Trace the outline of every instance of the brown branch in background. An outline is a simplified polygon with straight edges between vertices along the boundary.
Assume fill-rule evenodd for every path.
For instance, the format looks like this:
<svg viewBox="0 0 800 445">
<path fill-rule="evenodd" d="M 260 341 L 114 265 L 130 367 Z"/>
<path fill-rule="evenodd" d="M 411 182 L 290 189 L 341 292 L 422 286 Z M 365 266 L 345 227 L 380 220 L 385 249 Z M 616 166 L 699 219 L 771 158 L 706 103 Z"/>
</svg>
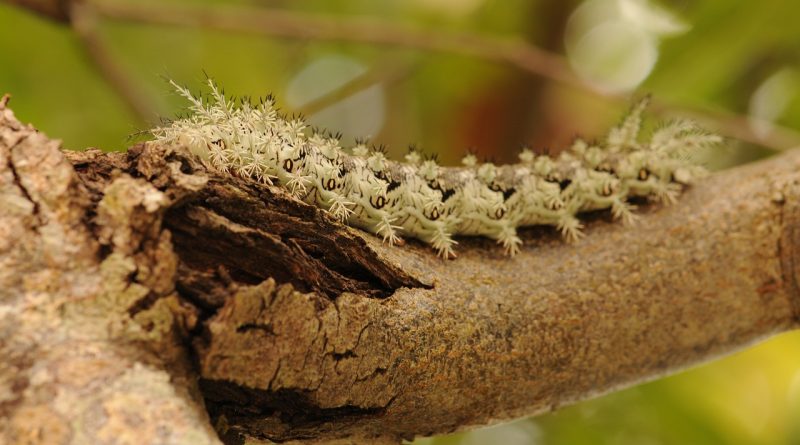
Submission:
<svg viewBox="0 0 800 445">
<path fill-rule="evenodd" d="M 147 97 L 119 64 L 115 61 L 112 50 L 107 46 L 102 37 L 97 31 L 97 15 L 90 4 L 84 1 L 74 0 L 0 0 L 35 12 L 50 19 L 69 25 L 80 39 L 83 45 L 89 60 L 108 84 L 125 103 L 131 112 L 142 122 L 151 122 L 158 114 Z"/>
<path fill-rule="evenodd" d="M 96 1 L 95 5 L 99 14 L 110 19 L 171 26 L 196 27 L 206 29 L 299 39 L 335 40 L 376 45 L 386 45 L 463 55 L 494 62 L 507 63 L 527 72 L 548 78 L 563 84 L 626 103 L 630 100 L 628 96 L 603 95 L 576 76 L 562 56 L 544 50 L 523 41 L 464 33 L 443 32 L 377 20 L 372 18 L 335 17 L 296 12 L 259 9 L 238 10 L 231 8 L 204 8 L 165 6 L 152 7 L 136 3 Z M 710 123 L 725 135 L 768 148 L 782 150 L 800 146 L 800 133 L 774 124 L 769 134 L 761 136 L 752 131 L 747 117 L 732 113 L 697 107 L 692 108 L 661 102 L 656 98 L 654 105 L 663 109 L 687 111 L 700 120 Z"/>
<path fill-rule="evenodd" d="M 140 23 L 188 27 L 298 39 L 334 40 L 373 45 L 386 45 L 463 55 L 499 62 L 507 62 L 533 73 L 571 85 L 583 85 L 560 57 L 523 42 L 465 33 L 447 33 L 368 18 L 324 16 L 271 9 L 203 8 L 160 5 L 153 7 L 137 3 L 94 1 L 93 4 L 99 14 L 107 18 Z"/>
<path fill-rule="evenodd" d="M 363 90 L 379 83 L 381 83 L 388 86 L 405 78 L 411 74 L 413 67 L 407 63 L 399 63 L 386 60 L 381 63 L 378 63 L 371 69 L 343 84 L 329 93 L 321 96 L 301 106 L 296 108 L 296 111 L 306 116 L 310 116 L 351 96 Z"/>
<path fill-rule="evenodd" d="M 112 51 L 106 44 L 103 38 L 97 31 L 97 15 L 90 4 L 74 1 L 70 10 L 71 26 L 82 42 L 89 59 L 108 84 L 112 87 L 123 100 L 133 114 L 140 120 L 147 123 L 152 122 L 158 114 L 151 102 L 123 68 L 116 62 Z"/>
<path fill-rule="evenodd" d="M 0 0 L 3 2 L 18 6 L 32 11 L 40 15 L 59 22 L 68 23 L 70 19 L 70 6 L 73 0 Z"/>
<path fill-rule="evenodd" d="M 152 6 L 131 2 L 95 1 L 90 2 L 93 12 L 105 18 L 149 24 L 189 27 L 298 39 L 334 40 L 375 45 L 387 45 L 469 56 L 489 61 L 506 63 L 528 72 L 617 101 L 629 102 L 628 96 L 604 96 L 577 77 L 562 56 L 552 53 L 520 40 L 483 36 L 470 33 L 448 33 L 377 20 L 372 18 L 335 17 L 297 12 L 260 9 L 206 8 L 165 5 Z M 748 117 L 729 112 L 702 107 L 689 107 L 656 101 L 653 108 L 674 110 L 690 114 L 728 136 L 775 150 L 782 150 L 800 146 L 800 132 L 773 124 L 768 135 L 758 135 L 751 128 Z M 136 90 L 123 71 L 116 66 L 102 42 L 89 29 L 88 36 L 83 36 L 89 52 L 104 75 L 137 115 L 149 118 L 153 116 L 150 106 L 136 94 Z M 4 0 L 13 4 L 30 9 L 59 21 L 65 21 L 64 4 L 78 4 L 73 0 Z"/>
</svg>

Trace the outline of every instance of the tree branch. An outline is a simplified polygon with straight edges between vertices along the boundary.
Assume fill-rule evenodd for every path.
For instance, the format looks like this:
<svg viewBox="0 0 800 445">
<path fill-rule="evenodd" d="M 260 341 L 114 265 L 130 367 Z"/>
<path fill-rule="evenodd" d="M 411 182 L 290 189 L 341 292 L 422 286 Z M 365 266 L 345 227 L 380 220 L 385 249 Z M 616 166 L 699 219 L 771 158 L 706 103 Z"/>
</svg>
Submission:
<svg viewBox="0 0 800 445">
<path fill-rule="evenodd" d="M 576 89 L 589 92 L 627 105 L 630 100 L 629 94 L 610 94 L 599 91 L 575 74 L 563 56 L 548 51 L 518 38 L 500 37 L 464 32 L 447 32 L 410 26 L 371 17 L 346 17 L 264 8 L 203 8 L 160 5 L 156 8 L 141 3 L 100 1 L 91 2 L 98 14 L 109 19 L 137 23 L 184 27 L 195 27 L 203 29 L 296 39 L 332 40 L 373 45 L 381 45 L 468 56 L 494 63 L 505 63 L 522 71 L 543 77 Z M 654 100 L 653 111 L 674 111 L 694 117 L 727 136 L 775 150 L 784 150 L 800 146 L 800 132 L 770 122 L 770 131 L 766 135 L 753 132 L 749 117 L 706 106 L 690 106 Z"/>
<path fill-rule="evenodd" d="M 142 122 L 152 122 L 158 115 L 154 106 L 142 89 L 135 82 L 130 75 L 116 60 L 113 49 L 109 47 L 102 35 L 98 30 L 97 15 L 92 6 L 81 1 L 71 0 L 70 21 L 73 30 L 82 43 L 88 59 L 100 75 L 125 103 L 130 111 Z"/>
<path fill-rule="evenodd" d="M 3 0 L 4 2 L 24 8 L 34 12 L 42 16 L 57 22 L 68 23 L 70 20 L 70 13 L 71 3 L 75 0 Z"/>
<path fill-rule="evenodd" d="M 402 247 L 386 246 L 371 236 L 332 221 L 323 211 L 292 199 L 282 190 L 207 171 L 177 148 L 140 143 L 125 154 L 61 153 L 57 143 L 17 122 L 3 101 L 0 105 L 0 266 L 0 437 L 10 441 L 49 433 L 64 443 L 95 443 L 105 434 L 136 434 L 138 443 L 215 443 L 212 422 L 228 444 L 251 439 L 396 443 L 401 438 L 437 434 L 550 410 L 575 401 L 657 377 L 745 346 L 771 334 L 795 328 L 800 320 L 800 184 L 800 151 L 716 175 L 689 191 L 672 207 L 644 206 L 641 224 L 631 228 L 608 222 L 605 213 L 592 216 L 585 239 L 575 245 L 564 244 L 548 229 L 523 230 L 526 246 L 511 260 L 490 240 L 460 239 L 459 259 L 443 262 L 429 249 L 413 241 Z"/>
</svg>

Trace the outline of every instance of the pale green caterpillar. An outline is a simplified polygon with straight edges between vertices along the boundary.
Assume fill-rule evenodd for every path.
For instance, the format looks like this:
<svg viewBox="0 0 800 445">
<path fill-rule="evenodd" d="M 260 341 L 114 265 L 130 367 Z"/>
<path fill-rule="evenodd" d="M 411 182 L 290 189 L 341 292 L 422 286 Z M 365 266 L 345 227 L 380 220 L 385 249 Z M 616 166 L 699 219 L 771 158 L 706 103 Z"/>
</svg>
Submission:
<svg viewBox="0 0 800 445">
<path fill-rule="evenodd" d="M 519 164 L 499 166 L 478 162 L 472 154 L 464 158 L 462 167 L 441 167 L 433 160 L 423 160 L 418 152 L 411 150 L 404 162 L 388 161 L 383 152 L 358 144 L 348 153 L 340 146 L 339 138 L 315 133 L 307 136 L 302 119 L 290 119 L 277 112 L 271 97 L 255 105 L 245 101 L 235 103 L 225 98 L 210 79 L 210 100 L 205 101 L 173 82 L 178 92 L 190 101 L 191 115 L 150 131 L 159 143 L 184 145 L 208 167 L 269 184 L 280 185 L 297 198 L 327 210 L 334 218 L 382 237 L 385 242 L 396 243 L 405 235 L 428 243 L 443 257 L 454 257 L 455 235 L 477 235 L 497 240 L 509 255 L 517 253 L 522 243 L 516 232 L 519 226 L 554 225 L 569 242 L 581 238 L 580 212 L 609 209 L 614 218 L 630 225 L 637 219 L 630 198 L 641 197 L 666 203 L 674 202 L 682 188 L 704 174 L 704 169 L 690 162 L 691 152 L 720 143 L 721 137 L 704 131 L 690 121 L 675 121 L 655 131 L 647 143 L 638 142 L 642 114 L 648 100 L 639 101 L 620 125 L 612 129 L 602 143 L 590 144 L 580 139 L 555 158 L 522 150 Z"/>
</svg>

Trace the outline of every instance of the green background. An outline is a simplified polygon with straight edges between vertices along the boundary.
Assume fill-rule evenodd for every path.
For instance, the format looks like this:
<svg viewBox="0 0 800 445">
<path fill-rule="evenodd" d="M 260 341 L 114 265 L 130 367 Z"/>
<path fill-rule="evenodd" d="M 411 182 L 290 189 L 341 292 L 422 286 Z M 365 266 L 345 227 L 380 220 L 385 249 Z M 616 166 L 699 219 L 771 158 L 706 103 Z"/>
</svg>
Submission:
<svg viewBox="0 0 800 445">
<path fill-rule="evenodd" d="M 307 37 L 285 38 L 98 19 L 96 36 L 108 50 L 109 61 L 128 77 L 134 93 L 150 110 L 135 114 L 120 93 L 107 80 L 87 50 L 86 42 L 67 26 L 0 3 L 0 92 L 10 92 L 15 114 L 75 150 L 92 146 L 107 150 L 124 150 L 136 134 L 181 111 L 183 104 L 164 81 L 165 76 L 200 91 L 207 72 L 232 94 L 257 96 L 272 92 L 287 112 L 301 111 L 304 92 L 333 91 L 355 73 L 369 73 L 371 94 L 333 106 L 326 115 L 345 120 L 345 142 L 362 135 L 347 130 L 372 121 L 372 141 L 388 145 L 396 158 L 412 143 L 452 164 L 469 149 L 501 162 L 513 161 L 518 146 L 527 144 L 538 150 L 558 150 L 579 134 L 597 138 L 619 118 L 632 96 L 651 93 L 656 100 L 672 105 L 659 111 L 668 118 L 699 108 L 705 111 L 697 115 L 707 127 L 731 138 L 707 160 L 712 169 L 726 167 L 776 153 L 794 143 L 744 143 L 727 134 L 732 126 L 747 126 L 747 115 L 765 109 L 771 122 L 796 132 L 800 125 L 800 2 L 785 0 L 675 0 L 658 4 L 689 26 L 687 32 L 657 39 L 658 59 L 639 87 L 610 99 L 589 87 L 572 87 L 504 64 L 456 54 Z M 569 407 L 554 413 L 487 430 L 417 441 L 421 443 L 596 444 L 800 444 L 800 333 L 785 334 L 750 349 L 679 374 Z M 566 22 L 581 1 L 463 0 L 369 1 L 266 1 L 183 2 L 193 6 L 287 9 L 310 15 L 402 23 L 423 30 L 488 35 L 524 41 L 563 55 Z M 168 2 L 150 3 L 156 12 Z"/>
</svg>

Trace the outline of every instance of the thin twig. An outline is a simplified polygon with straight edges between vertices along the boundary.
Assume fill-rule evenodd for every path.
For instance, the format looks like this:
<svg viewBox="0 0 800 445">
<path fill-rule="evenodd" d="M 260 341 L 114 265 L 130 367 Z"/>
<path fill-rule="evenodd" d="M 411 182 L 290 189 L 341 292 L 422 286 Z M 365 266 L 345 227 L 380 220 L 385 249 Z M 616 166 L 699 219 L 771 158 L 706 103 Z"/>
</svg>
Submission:
<svg viewBox="0 0 800 445">
<path fill-rule="evenodd" d="M 462 33 L 446 33 L 364 18 L 345 18 L 272 10 L 240 10 L 163 6 L 153 7 L 132 3 L 112 3 L 96 0 L 91 2 L 94 12 L 106 18 L 139 23 L 190 27 L 300 39 L 320 39 L 415 48 L 421 50 L 465 55 L 489 61 L 508 63 L 522 70 L 617 101 L 629 101 L 625 96 L 608 96 L 596 91 L 576 76 L 562 57 L 521 41 Z M 800 132 L 779 125 L 771 124 L 769 133 L 760 136 L 752 129 L 750 117 L 726 111 L 656 102 L 653 108 L 675 110 L 690 114 L 699 120 L 708 122 L 724 135 L 775 150 L 782 150 L 800 146 Z M 83 37 L 90 55 L 108 80 L 139 116 L 148 117 L 153 115 L 150 105 L 140 99 L 124 72 L 113 63 L 105 46 L 91 29 Z M 3 0 L 9 3 L 24 7 L 59 21 L 66 21 L 63 8 L 70 0 Z"/>
<path fill-rule="evenodd" d="M 27 9 L 57 22 L 68 23 L 70 19 L 69 14 L 71 0 L 0 0 L 0 3 L 7 3 Z"/>
<path fill-rule="evenodd" d="M 759 146 L 781 151 L 800 147 L 800 133 L 796 130 L 769 122 L 761 121 L 769 124 L 769 131 L 762 135 L 753 130 L 753 124 L 760 120 L 749 116 L 737 114 L 723 109 L 700 106 L 676 105 L 661 100 L 653 102 L 653 109 L 656 113 L 675 110 L 704 124 L 714 126 L 716 131 L 726 136 Z"/>
<path fill-rule="evenodd" d="M 112 19 L 162 25 L 191 27 L 292 38 L 349 41 L 348 42 L 407 47 L 430 51 L 461 54 L 488 60 L 509 62 L 531 72 L 569 84 L 581 83 L 560 57 L 523 42 L 464 33 L 444 33 L 400 24 L 377 21 L 370 18 L 337 17 L 261 9 L 207 8 L 181 7 L 161 5 L 155 8 L 136 3 L 116 3 L 98 1 L 93 3 L 99 14 Z"/>
<path fill-rule="evenodd" d="M 97 12 L 107 18 L 124 21 L 171 26 L 196 27 L 214 30 L 273 36 L 295 39 L 319 39 L 413 48 L 421 50 L 464 55 L 490 61 L 508 63 L 524 71 L 545 77 L 569 86 L 601 95 L 615 101 L 629 102 L 629 97 L 622 95 L 608 96 L 597 91 L 576 76 L 562 56 L 544 50 L 523 41 L 464 33 L 443 32 L 376 20 L 371 18 L 334 17 L 278 10 L 202 8 L 168 6 L 150 7 L 142 4 L 95 1 Z M 707 109 L 692 109 L 662 102 L 654 104 L 657 108 L 686 111 L 703 121 L 709 122 L 725 135 L 772 149 L 779 150 L 800 146 L 800 133 L 777 125 L 772 126 L 773 131 L 763 136 L 758 135 L 751 129 L 747 116 Z"/>
<path fill-rule="evenodd" d="M 114 59 L 112 53 L 97 30 L 97 16 L 92 6 L 81 2 L 73 2 L 70 12 L 71 26 L 82 42 L 91 61 L 105 80 L 119 95 L 124 101 L 130 110 L 143 122 L 149 122 L 158 114 L 150 102 L 146 100 L 146 96 Z"/>
<path fill-rule="evenodd" d="M 406 64 L 394 63 L 387 61 L 384 63 L 376 64 L 376 68 L 371 69 L 343 84 L 334 90 L 307 103 L 297 108 L 296 111 L 304 115 L 309 116 L 337 103 L 345 99 L 378 83 L 388 84 L 392 84 L 408 76 L 412 72 L 413 67 Z"/>
</svg>

